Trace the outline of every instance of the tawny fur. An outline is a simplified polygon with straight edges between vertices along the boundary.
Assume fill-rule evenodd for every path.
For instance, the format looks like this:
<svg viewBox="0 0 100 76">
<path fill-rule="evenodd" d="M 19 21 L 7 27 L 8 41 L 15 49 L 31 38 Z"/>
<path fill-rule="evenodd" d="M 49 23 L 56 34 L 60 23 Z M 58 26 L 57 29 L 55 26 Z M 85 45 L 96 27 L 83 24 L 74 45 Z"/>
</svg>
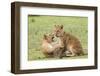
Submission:
<svg viewBox="0 0 100 76">
<path fill-rule="evenodd" d="M 52 35 L 44 35 L 44 37 L 42 43 L 42 48 L 43 50 L 42 51 L 46 58 L 47 57 L 56 57 L 60 58 L 60 54 L 63 47 L 59 45 L 59 44 L 54 42 L 53 40 L 54 36 Z"/>
<path fill-rule="evenodd" d="M 68 55 L 67 53 L 67 56 L 75 56 L 84 54 L 83 51 L 82 45 L 81 44 L 79 40 L 79 39 L 74 36 L 70 34 L 65 32 L 63 29 L 63 25 L 59 26 L 60 25 L 56 26 L 55 25 L 54 34 L 54 35 L 60 39 L 61 43 L 61 45 L 65 47 L 64 51 L 66 51 L 66 50 L 70 52 L 72 54 Z"/>
</svg>

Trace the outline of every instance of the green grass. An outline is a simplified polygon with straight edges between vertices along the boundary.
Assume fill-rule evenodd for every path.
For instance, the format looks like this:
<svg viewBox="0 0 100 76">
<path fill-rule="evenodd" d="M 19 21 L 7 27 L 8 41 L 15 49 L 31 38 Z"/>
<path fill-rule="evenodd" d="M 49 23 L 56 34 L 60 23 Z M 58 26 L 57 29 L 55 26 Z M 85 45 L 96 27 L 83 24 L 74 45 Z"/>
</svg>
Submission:
<svg viewBox="0 0 100 76">
<path fill-rule="evenodd" d="M 80 42 L 81 40 L 82 47 L 86 49 L 88 48 L 87 46 L 88 42 L 87 41 L 88 37 L 87 33 L 88 33 L 87 27 L 88 23 L 88 18 L 86 17 L 79 17 L 63 16 L 44 16 L 32 15 L 34 16 L 30 15 L 28 17 L 28 60 L 33 60 L 44 59 L 48 59 L 50 58 L 45 58 L 43 54 L 42 53 L 41 48 L 41 44 L 43 36 L 46 33 L 51 33 L 53 31 L 54 25 L 58 24 L 62 24 L 64 26 L 64 30 L 69 33 L 70 33 L 78 38 L 79 38 Z M 87 58 L 87 55 L 83 55 L 85 56 L 71 57 L 66 57 L 66 59 L 70 59 L 81 58 Z M 84 52 L 87 53 L 87 51 Z"/>
</svg>

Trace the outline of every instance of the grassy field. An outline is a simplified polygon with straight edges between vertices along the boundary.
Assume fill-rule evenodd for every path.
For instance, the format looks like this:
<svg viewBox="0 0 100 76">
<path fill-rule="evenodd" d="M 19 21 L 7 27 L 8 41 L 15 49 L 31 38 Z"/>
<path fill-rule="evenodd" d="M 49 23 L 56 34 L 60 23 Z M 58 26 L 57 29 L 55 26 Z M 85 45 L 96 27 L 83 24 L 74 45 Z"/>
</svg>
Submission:
<svg viewBox="0 0 100 76">
<path fill-rule="evenodd" d="M 42 53 L 41 48 L 41 44 L 43 36 L 46 33 L 51 33 L 54 27 L 54 25 L 58 24 L 60 25 L 61 23 L 64 27 L 64 30 L 69 33 L 70 33 L 78 38 L 79 38 L 80 42 L 81 40 L 82 46 L 85 49 L 86 49 L 89 47 L 87 46 L 88 42 L 87 43 L 88 36 L 88 27 L 87 29 L 88 22 L 88 18 L 86 17 L 75 17 L 65 16 L 67 17 L 61 16 L 44 16 L 32 15 L 34 16 L 30 15 L 28 17 L 28 60 L 48 59 L 47 57 L 46 59 Z M 70 59 L 83 58 L 87 58 L 87 55 L 84 55 L 85 56 L 71 57 L 66 57 L 66 59 Z M 87 51 L 86 50 L 84 52 L 87 54 Z"/>
</svg>

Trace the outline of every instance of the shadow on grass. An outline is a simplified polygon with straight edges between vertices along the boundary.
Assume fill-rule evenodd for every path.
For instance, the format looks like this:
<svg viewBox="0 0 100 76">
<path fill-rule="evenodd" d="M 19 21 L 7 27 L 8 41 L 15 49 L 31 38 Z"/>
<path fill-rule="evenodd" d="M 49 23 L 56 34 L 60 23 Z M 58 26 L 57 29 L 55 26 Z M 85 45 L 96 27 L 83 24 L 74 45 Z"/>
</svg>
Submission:
<svg viewBox="0 0 100 76">
<path fill-rule="evenodd" d="M 72 59 L 84 59 L 88 58 L 88 54 L 84 54 L 86 55 L 76 56 L 71 57 L 69 56 L 63 57 L 61 60 L 65 59 L 69 59 L 67 60 Z M 60 58 L 50 58 L 42 57 L 38 57 L 38 59 L 33 59 L 36 60 L 58 60 Z M 28 60 L 30 61 L 34 60 L 32 59 L 33 60 Z"/>
</svg>

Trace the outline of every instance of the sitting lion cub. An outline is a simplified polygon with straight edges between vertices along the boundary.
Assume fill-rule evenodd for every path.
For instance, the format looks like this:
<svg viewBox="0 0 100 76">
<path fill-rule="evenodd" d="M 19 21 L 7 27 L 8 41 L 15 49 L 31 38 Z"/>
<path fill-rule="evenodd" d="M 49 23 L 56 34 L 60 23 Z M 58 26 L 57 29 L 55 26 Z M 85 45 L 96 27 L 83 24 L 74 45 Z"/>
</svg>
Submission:
<svg viewBox="0 0 100 76">
<path fill-rule="evenodd" d="M 53 32 L 55 36 L 59 38 L 60 40 L 61 45 L 64 46 L 65 50 L 64 48 L 64 52 L 66 52 L 68 57 L 68 55 L 71 56 L 75 56 L 84 54 L 83 51 L 82 45 L 81 44 L 79 40 L 79 39 L 74 36 L 70 34 L 65 32 L 63 29 L 63 25 L 59 26 L 61 25 L 57 25 L 57 27 L 55 24 L 55 27 L 54 32 Z M 70 54 L 71 55 L 68 54 L 69 52 Z M 62 54 L 63 54 L 63 53 L 62 52 Z"/>
<path fill-rule="evenodd" d="M 50 35 L 44 35 L 42 43 L 42 47 L 43 51 L 42 49 L 43 54 L 47 57 L 54 57 L 61 58 L 61 55 L 63 48 L 62 46 L 55 42 L 54 41 L 54 37 L 51 33 Z"/>
</svg>

